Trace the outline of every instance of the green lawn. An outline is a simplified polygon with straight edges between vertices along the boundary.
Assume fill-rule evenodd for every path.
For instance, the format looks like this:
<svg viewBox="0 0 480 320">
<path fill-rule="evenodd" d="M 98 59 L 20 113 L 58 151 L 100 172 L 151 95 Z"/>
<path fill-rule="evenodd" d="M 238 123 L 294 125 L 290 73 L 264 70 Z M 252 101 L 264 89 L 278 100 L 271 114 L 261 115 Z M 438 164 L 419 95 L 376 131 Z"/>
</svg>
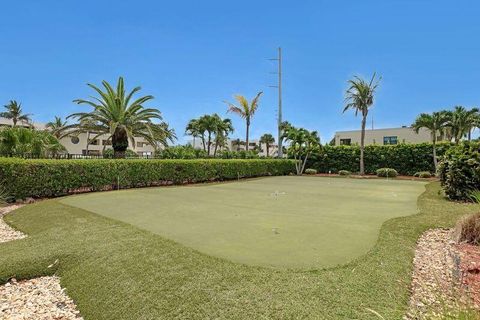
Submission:
<svg viewBox="0 0 480 320">
<path fill-rule="evenodd" d="M 298 177 L 283 176 L 258 179 L 239 182 L 164 188 L 136 189 L 118 192 L 96 193 L 66 198 L 60 202 L 132 224 L 210 255 L 249 265 L 310 269 L 317 269 L 346 263 L 366 253 L 375 244 L 382 223 L 388 219 L 417 213 L 416 199 L 424 190 L 424 183 L 410 181 L 374 180 Z"/>
<path fill-rule="evenodd" d="M 68 293 L 76 302 L 85 319 L 212 319 L 295 319 L 305 318 L 328 319 L 379 319 L 365 308 L 372 308 L 388 319 L 400 319 L 406 308 L 415 241 L 422 232 L 431 227 L 451 226 L 460 215 L 476 211 L 476 206 L 449 202 L 439 195 L 439 185 L 432 182 L 418 199 L 420 214 L 390 219 L 383 224 L 376 244 L 367 254 L 346 265 L 329 269 L 312 271 L 300 271 L 249 266 L 210 256 L 143 229 L 68 205 L 57 199 L 44 201 L 20 209 L 4 218 L 9 224 L 29 234 L 29 238 L 0 244 L 0 283 L 11 277 L 29 278 L 47 274 L 57 273 Z M 346 200 L 356 190 L 343 190 Z M 48 268 L 57 258 L 58 263 Z"/>
</svg>

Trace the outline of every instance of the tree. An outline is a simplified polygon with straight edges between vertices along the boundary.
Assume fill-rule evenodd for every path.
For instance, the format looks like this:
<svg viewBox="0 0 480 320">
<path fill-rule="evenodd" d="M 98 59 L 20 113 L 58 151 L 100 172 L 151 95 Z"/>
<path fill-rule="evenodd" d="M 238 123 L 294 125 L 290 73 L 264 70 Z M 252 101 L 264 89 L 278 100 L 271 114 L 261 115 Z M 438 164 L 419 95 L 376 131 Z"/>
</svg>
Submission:
<svg viewBox="0 0 480 320">
<path fill-rule="evenodd" d="M 345 100 L 346 104 L 343 110 L 345 112 L 350 109 L 354 109 L 356 117 L 360 113 L 362 117 L 361 126 L 360 156 L 360 174 L 365 175 L 364 156 L 365 129 L 369 108 L 374 104 L 374 96 L 377 88 L 381 79 L 382 78 L 376 79 L 376 73 L 374 73 L 370 81 L 366 81 L 357 76 L 348 81 L 349 87 L 346 92 Z"/>
<path fill-rule="evenodd" d="M 218 116 L 217 122 L 217 126 L 215 134 L 215 141 L 214 156 L 216 156 L 217 151 L 218 147 L 222 148 L 225 146 L 229 134 L 234 132 L 234 130 L 231 119 L 226 118 L 228 119 L 222 119 Z"/>
<path fill-rule="evenodd" d="M 265 144 L 266 148 L 266 156 L 269 157 L 269 153 L 270 147 L 275 141 L 275 140 L 272 134 L 265 134 L 261 136 L 259 141 L 261 145 L 262 143 Z"/>
<path fill-rule="evenodd" d="M 415 132 L 418 133 L 421 128 L 426 128 L 431 132 L 433 151 L 433 158 L 435 170 L 437 170 L 438 165 L 436 153 L 436 143 L 440 134 L 440 137 L 445 130 L 449 119 L 447 111 L 441 111 L 439 112 L 434 112 L 431 114 L 423 113 L 418 116 L 412 125 Z"/>
<path fill-rule="evenodd" d="M 196 138 L 200 137 L 202 142 L 202 145 L 205 152 L 205 141 L 204 132 L 201 131 L 201 128 L 198 119 L 193 119 L 188 122 L 188 123 L 186 127 L 185 133 L 192 136 L 193 138 L 193 145 L 195 148 L 195 142 Z"/>
<path fill-rule="evenodd" d="M 77 124 L 71 126 L 67 126 L 68 129 L 74 129 L 73 133 L 87 132 L 90 131 L 96 133 L 95 139 L 104 134 L 108 135 L 113 147 L 115 158 L 124 158 L 129 142 L 134 145 L 135 143 L 135 137 L 142 137 L 154 147 L 158 147 L 158 143 L 163 144 L 172 137 L 165 129 L 168 125 L 164 124 L 154 124 L 153 120 L 162 120 L 161 114 L 159 110 L 155 108 L 145 108 L 144 104 L 154 98 L 150 95 L 144 96 L 132 101 L 134 95 L 141 90 L 141 87 L 136 87 L 126 95 L 124 80 L 121 76 L 118 80 L 116 90 L 106 81 L 102 81 L 103 90 L 92 84 L 87 84 L 99 95 L 90 100 L 78 99 L 73 101 L 78 104 L 87 104 L 95 109 L 90 112 L 75 113 L 69 116 L 78 120 Z"/>
<path fill-rule="evenodd" d="M 47 131 L 43 130 L 36 130 L 31 128 L 17 127 L 8 127 L 0 130 L 0 154 L 11 156 L 23 156 L 44 157 L 50 155 L 55 155 L 66 150 L 60 143 L 56 137 Z"/>
<path fill-rule="evenodd" d="M 201 116 L 198 120 L 199 129 L 203 137 L 204 151 L 206 151 L 208 156 L 210 155 L 212 140 L 214 137 L 217 130 L 218 125 L 220 117 L 216 114 L 211 115 L 205 115 Z M 206 139 L 206 144 L 205 142 Z"/>
<path fill-rule="evenodd" d="M 0 113 L 0 117 L 11 119 L 13 123 L 13 127 L 15 127 L 19 121 L 20 122 L 30 123 L 31 119 L 30 118 L 31 114 L 24 114 L 21 105 L 21 103 L 19 103 L 15 100 L 10 100 L 8 104 L 4 106 L 7 111 L 5 112 Z"/>
<path fill-rule="evenodd" d="M 303 128 L 296 128 L 290 125 L 284 132 L 283 136 L 289 144 L 287 151 L 288 154 L 292 156 L 296 160 L 295 163 L 297 175 L 301 175 L 304 170 L 309 157 L 312 153 L 318 151 L 320 148 L 320 139 L 317 131 L 309 131 Z"/>
<path fill-rule="evenodd" d="M 244 96 L 240 95 L 236 95 L 235 98 L 238 102 L 238 106 L 234 104 L 227 102 L 228 108 L 227 112 L 231 112 L 236 114 L 246 121 L 246 152 L 249 148 L 249 129 L 251 122 L 251 120 L 255 113 L 258 108 L 259 99 L 263 92 L 259 92 L 252 100 L 249 104 L 248 100 Z"/>
<path fill-rule="evenodd" d="M 63 136 L 63 134 L 67 125 L 67 122 L 62 120 L 61 117 L 55 116 L 55 117 L 54 121 L 48 122 L 45 127 L 50 132 L 58 139 Z"/>
<path fill-rule="evenodd" d="M 471 132 L 473 128 L 478 126 L 480 121 L 479 110 L 478 108 L 473 108 L 469 110 L 461 106 L 455 106 L 453 111 L 446 112 L 449 119 L 448 124 L 452 136 L 455 144 L 458 144 L 463 137 L 468 136 L 468 139 L 471 140 Z"/>
</svg>

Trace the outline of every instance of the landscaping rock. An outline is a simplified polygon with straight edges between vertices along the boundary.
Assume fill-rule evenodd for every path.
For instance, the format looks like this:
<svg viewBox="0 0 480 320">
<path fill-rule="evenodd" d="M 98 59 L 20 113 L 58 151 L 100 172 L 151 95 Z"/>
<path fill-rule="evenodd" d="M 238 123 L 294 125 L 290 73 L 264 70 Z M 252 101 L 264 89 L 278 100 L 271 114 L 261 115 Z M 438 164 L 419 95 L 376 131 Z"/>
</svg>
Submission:
<svg viewBox="0 0 480 320">
<path fill-rule="evenodd" d="M 449 229 L 433 229 L 425 232 L 418 241 L 415 253 L 414 264 L 414 268 L 411 288 L 412 292 L 407 313 L 404 318 L 409 320 L 418 319 L 431 319 L 446 313 L 451 315 L 460 310 L 473 307 L 470 295 L 462 284 L 462 278 L 464 278 L 460 256 L 459 247 L 452 239 L 453 230 Z"/>
<path fill-rule="evenodd" d="M 21 205 L 12 205 L 6 207 L 0 208 L 0 243 L 15 240 L 21 239 L 26 237 L 26 235 L 19 231 L 14 230 L 3 221 L 2 216 L 8 213 L 9 212 L 21 207 Z"/>
<path fill-rule="evenodd" d="M 60 284 L 60 280 L 56 275 L 17 282 L 14 278 L 6 284 L 0 287 L 0 319 L 23 320 L 69 320 L 73 319 L 78 320 L 82 319 L 74 303 L 65 293 Z"/>
</svg>

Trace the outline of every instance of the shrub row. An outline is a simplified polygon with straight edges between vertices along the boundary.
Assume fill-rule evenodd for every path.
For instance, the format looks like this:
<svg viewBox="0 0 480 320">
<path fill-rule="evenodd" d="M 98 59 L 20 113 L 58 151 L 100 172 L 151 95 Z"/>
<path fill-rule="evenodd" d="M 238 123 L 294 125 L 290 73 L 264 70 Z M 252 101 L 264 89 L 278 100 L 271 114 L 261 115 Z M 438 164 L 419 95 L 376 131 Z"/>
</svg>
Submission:
<svg viewBox="0 0 480 320">
<path fill-rule="evenodd" d="M 442 186 L 448 198 L 454 200 L 470 200 L 470 195 L 472 191 L 480 189 L 480 154 L 479 149 L 480 145 L 477 143 L 464 142 L 457 146 L 451 148 L 446 153 L 443 159 L 439 165 L 439 174 Z"/>
<path fill-rule="evenodd" d="M 377 169 L 388 167 L 395 169 L 400 175 L 413 175 L 414 173 L 424 171 L 435 172 L 433 161 L 433 151 L 432 144 L 428 143 L 420 144 L 404 144 L 384 146 L 382 145 L 371 145 L 365 147 L 365 169 L 367 174 L 375 174 Z M 346 170 L 354 173 L 359 172 L 360 149 L 359 146 L 331 146 L 327 145 L 322 147 L 318 153 L 313 154 L 307 166 L 310 168 L 314 168 L 323 173 L 337 173 L 341 170 Z M 437 144 L 437 157 L 441 157 L 451 146 L 449 143 Z"/>
<path fill-rule="evenodd" d="M 27 197 L 51 197 L 64 195 L 80 191 L 91 191 L 172 184 L 190 183 L 272 175 L 285 175 L 295 171 L 294 161 L 289 160 L 265 159 L 243 160 L 225 160 L 217 159 L 195 160 L 147 160 L 143 159 L 117 160 L 110 159 L 86 160 L 30 160 L 14 158 L 0 158 L 0 181 L 13 199 L 23 199 Z"/>
</svg>

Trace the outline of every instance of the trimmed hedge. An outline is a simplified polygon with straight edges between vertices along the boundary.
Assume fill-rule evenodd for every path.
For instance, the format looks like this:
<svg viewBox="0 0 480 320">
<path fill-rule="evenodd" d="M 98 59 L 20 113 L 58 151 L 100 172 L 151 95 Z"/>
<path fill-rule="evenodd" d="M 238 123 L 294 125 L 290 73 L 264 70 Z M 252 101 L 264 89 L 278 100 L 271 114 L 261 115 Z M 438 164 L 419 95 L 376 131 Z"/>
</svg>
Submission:
<svg viewBox="0 0 480 320">
<path fill-rule="evenodd" d="M 92 191 L 138 187 L 201 182 L 273 175 L 286 175 L 295 171 L 294 161 L 273 159 L 235 160 L 210 159 L 198 160 L 114 159 L 64 160 L 30 160 L 14 158 L 0 158 L 0 182 L 14 199 L 23 199 L 29 197 L 52 197 L 65 195 L 81 191 Z"/>
<path fill-rule="evenodd" d="M 475 190 L 480 190 L 480 147 L 479 143 L 470 142 L 464 142 L 459 145 L 451 148 L 445 155 L 443 160 L 439 165 L 439 175 L 441 183 L 447 197 L 452 200 L 470 200 L 470 193 Z"/>
<path fill-rule="evenodd" d="M 417 172 L 424 171 L 435 172 L 433 161 L 433 151 L 432 144 L 428 143 L 420 144 L 403 144 L 383 146 L 384 145 L 373 145 L 365 146 L 365 170 L 367 174 L 375 174 L 377 169 L 387 167 L 395 169 L 400 175 L 412 175 Z M 353 172 L 359 172 L 360 147 L 356 145 L 352 146 L 331 146 L 327 145 L 322 147 L 318 153 L 312 155 L 310 160 L 306 166 L 317 169 L 318 172 L 327 173 L 336 173 L 340 170 L 345 170 Z M 437 157 L 441 158 L 452 145 L 448 143 L 441 143 L 437 145 Z"/>
<path fill-rule="evenodd" d="M 398 176 L 398 172 L 394 169 L 390 168 L 381 168 L 376 170 L 376 175 L 379 177 L 394 178 Z"/>
</svg>

